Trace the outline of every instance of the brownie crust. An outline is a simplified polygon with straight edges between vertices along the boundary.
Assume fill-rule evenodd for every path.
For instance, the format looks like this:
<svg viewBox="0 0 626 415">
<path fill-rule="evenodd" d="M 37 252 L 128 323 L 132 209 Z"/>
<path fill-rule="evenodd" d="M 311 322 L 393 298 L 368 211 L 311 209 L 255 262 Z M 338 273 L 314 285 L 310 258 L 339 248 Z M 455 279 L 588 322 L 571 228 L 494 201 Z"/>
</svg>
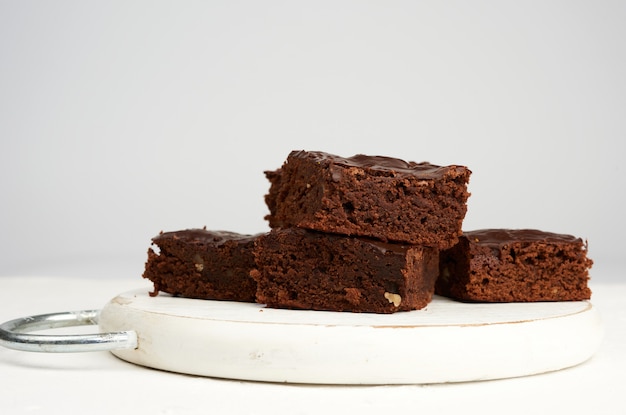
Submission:
<svg viewBox="0 0 626 415">
<path fill-rule="evenodd" d="M 421 309 L 431 301 L 438 272 L 438 250 L 421 246 L 385 243 L 370 239 L 327 234 L 296 228 L 273 229 L 257 239 L 255 253 L 257 268 L 250 273 L 257 282 L 257 301 L 273 308 L 384 313 Z"/>
<path fill-rule="evenodd" d="M 209 231 L 205 229 L 190 229 L 174 232 L 161 233 L 152 239 L 153 245 L 159 246 L 159 253 L 150 247 L 143 277 L 153 282 L 154 290 L 150 295 L 155 296 L 161 291 L 177 296 L 189 298 L 254 302 L 256 293 L 256 283 L 249 274 L 254 265 L 254 242 L 258 235 L 246 235 L 224 231 Z"/>
<path fill-rule="evenodd" d="M 271 184 L 269 192 L 265 198 L 270 214 L 266 216 L 271 228 L 294 226 L 322 232 L 369 237 L 387 241 L 417 244 L 440 248 L 448 248 L 456 243 L 467 208 L 466 203 L 469 196 L 467 186 L 471 172 L 466 166 L 438 166 L 428 163 L 416 163 L 388 157 L 359 155 L 345 158 L 322 152 L 292 151 L 281 169 L 264 172 Z"/>
<path fill-rule="evenodd" d="M 530 229 L 486 229 L 474 231 L 465 232 L 456 246 L 440 253 L 440 275 L 436 284 L 436 294 L 466 301 L 492 302 L 578 301 L 590 299 L 591 291 L 588 286 L 589 274 L 593 261 L 587 257 L 587 243 L 580 238 L 570 235 L 553 233 Z"/>
</svg>

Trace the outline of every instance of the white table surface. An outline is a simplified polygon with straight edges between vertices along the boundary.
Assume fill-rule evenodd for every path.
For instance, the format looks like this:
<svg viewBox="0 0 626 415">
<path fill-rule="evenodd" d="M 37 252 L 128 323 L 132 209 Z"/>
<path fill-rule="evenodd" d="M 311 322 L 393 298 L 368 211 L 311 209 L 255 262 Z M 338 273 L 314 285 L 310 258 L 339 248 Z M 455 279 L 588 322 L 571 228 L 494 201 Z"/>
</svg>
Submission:
<svg viewBox="0 0 626 415">
<path fill-rule="evenodd" d="M 605 337 L 599 350 L 593 358 L 578 366 L 560 371 L 514 379 L 452 384 L 387 386 L 324 386 L 277 384 L 206 378 L 164 372 L 137 366 L 118 359 L 108 352 L 56 354 L 22 352 L 0 347 L 0 414 L 44 413 L 49 414 L 83 413 L 176 414 L 310 414 L 353 413 L 432 413 L 443 414 L 472 413 L 543 414 L 622 414 L 626 413 L 626 284 L 616 268 L 615 275 L 599 277 L 602 282 L 591 282 L 593 304 L 601 313 L 605 326 Z M 0 276 L 0 322 L 24 316 L 63 311 L 100 308 L 119 293 L 138 288 L 151 288 L 149 283 L 138 278 L 88 278 L 68 277 Z M 463 353 L 463 345 L 459 344 L 459 353 Z"/>
</svg>

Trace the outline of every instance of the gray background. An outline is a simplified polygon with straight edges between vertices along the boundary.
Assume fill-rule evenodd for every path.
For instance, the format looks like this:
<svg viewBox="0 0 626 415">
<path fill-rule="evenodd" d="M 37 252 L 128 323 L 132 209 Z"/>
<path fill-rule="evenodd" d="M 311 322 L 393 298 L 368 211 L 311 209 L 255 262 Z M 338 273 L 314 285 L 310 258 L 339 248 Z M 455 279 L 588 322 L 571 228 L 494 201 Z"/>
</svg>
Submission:
<svg viewBox="0 0 626 415">
<path fill-rule="evenodd" d="M 252 233 L 266 230 L 264 196 L 269 186 L 262 173 L 279 167 L 291 149 L 320 150 L 347 156 L 358 153 L 379 154 L 439 164 L 465 164 L 473 171 L 465 230 L 488 227 L 535 228 L 587 237 L 599 280 L 607 263 L 621 267 L 625 183 L 623 162 L 626 127 L 626 1 L 597 1 L 206 1 L 0 1 L 0 275 L 74 273 L 106 276 L 117 272 L 139 279 L 150 239 L 160 231 L 197 227 Z"/>
</svg>

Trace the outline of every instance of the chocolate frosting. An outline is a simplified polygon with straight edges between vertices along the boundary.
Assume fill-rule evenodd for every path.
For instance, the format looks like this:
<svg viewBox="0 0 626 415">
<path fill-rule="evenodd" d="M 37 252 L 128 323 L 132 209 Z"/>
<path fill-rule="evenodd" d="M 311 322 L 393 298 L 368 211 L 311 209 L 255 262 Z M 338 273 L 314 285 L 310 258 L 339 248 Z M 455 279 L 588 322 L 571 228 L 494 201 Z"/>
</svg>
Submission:
<svg viewBox="0 0 626 415">
<path fill-rule="evenodd" d="M 350 238 L 357 239 L 363 243 L 369 245 L 383 254 L 387 252 L 399 253 L 403 255 L 411 248 L 415 246 L 410 244 L 384 242 L 379 240 L 365 237 L 353 236 L 349 236 L 331 233 L 326 233 L 295 227 L 290 227 L 288 228 L 284 228 L 283 231 L 301 235 L 306 237 L 307 235 L 312 237 L 322 235 L 329 238 Z"/>
<path fill-rule="evenodd" d="M 483 229 L 481 230 L 467 231 L 462 235 L 472 242 L 482 245 L 495 247 L 516 242 L 535 242 L 558 243 L 563 243 L 582 242 L 581 238 L 566 234 L 560 234 L 531 229 Z"/>
<path fill-rule="evenodd" d="M 228 241 L 235 241 L 243 243 L 255 240 L 260 234 L 254 235 L 241 234 L 228 231 L 212 230 L 210 231 L 205 228 L 197 228 L 171 232 L 162 232 L 151 240 L 158 245 L 160 241 L 171 239 L 180 239 L 188 242 L 206 245 L 219 246 Z"/>
<path fill-rule="evenodd" d="M 458 174 L 462 174 L 466 171 L 470 171 L 464 166 L 440 166 L 425 162 L 418 163 L 411 161 L 408 162 L 401 159 L 383 156 L 373 156 L 358 154 L 351 157 L 342 157 L 327 153 L 318 151 L 292 151 L 289 156 L 291 158 L 308 158 L 313 160 L 318 163 L 327 163 L 345 167 L 356 167 L 380 172 L 400 174 L 415 176 L 426 180 L 437 178 L 458 170 Z"/>
</svg>

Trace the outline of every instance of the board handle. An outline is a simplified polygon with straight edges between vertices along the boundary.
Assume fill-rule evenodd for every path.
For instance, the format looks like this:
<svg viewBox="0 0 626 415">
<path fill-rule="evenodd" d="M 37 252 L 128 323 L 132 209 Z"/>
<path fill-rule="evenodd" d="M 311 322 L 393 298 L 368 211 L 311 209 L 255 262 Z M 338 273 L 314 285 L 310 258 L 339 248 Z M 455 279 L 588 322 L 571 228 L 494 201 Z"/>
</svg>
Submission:
<svg viewBox="0 0 626 415">
<path fill-rule="evenodd" d="M 0 324 L 0 345 L 12 349 L 24 351 L 60 353 L 106 351 L 122 349 L 137 349 L 137 335 L 135 331 L 126 331 L 90 334 L 65 335 L 27 334 L 34 331 L 68 327 L 98 325 L 99 310 L 84 310 L 80 311 L 53 313 L 20 318 Z"/>
</svg>

